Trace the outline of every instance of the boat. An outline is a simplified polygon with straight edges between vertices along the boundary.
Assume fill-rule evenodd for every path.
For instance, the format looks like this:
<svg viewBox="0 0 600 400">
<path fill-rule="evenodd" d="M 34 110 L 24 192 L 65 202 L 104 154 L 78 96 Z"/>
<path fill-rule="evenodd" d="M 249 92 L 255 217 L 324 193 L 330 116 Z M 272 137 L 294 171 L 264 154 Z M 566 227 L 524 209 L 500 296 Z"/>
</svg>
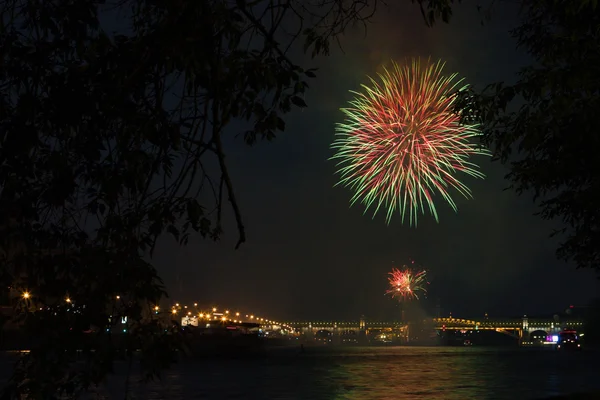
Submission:
<svg viewBox="0 0 600 400">
<path fill-rule="evenodd" d="M 581 345 L 577 331 L 573 330 L 564 330 L 558 334 L 558 339 L 556 343 L 556 350 L 581 350 Z"/>
</svg>

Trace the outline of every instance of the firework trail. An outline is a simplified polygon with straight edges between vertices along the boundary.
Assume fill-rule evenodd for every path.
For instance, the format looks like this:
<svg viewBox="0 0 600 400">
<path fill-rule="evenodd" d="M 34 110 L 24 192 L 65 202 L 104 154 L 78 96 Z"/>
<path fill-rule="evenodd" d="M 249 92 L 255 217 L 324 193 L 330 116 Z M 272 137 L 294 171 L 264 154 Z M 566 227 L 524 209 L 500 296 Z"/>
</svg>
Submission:
<svg viewBox="0 0 600 400">
<path fill-rule="evenodd" d="M 397 298 L 402 301 L 406 301 L 414 299 L 419 299 L 419 293 L 426 294 L 427 291 L 424 285 L 428 284 L 426 277 L 426 271 L 424 270 L 414 273 L 409 267 L 403 267 L 403 269 L 394 268 L 389 274 L 389 288 L 386 292 L 386 294 L 390 294 L 392 297 Z"/>
<path fill-rule="evenodd" d="M 460 115 L 455 112 L 456 94 L 468 86 L 461 84 L 462 80 L 455 80 L 457 74 L 443 75 L 444 63 L 416 60 L 401 66 L 395 62 L 375 79 L 370 78 L 370 86 L 362 85 L 362 92 L 351 92 L 356 96 L 342 112 L 346 115 L 344 122 L 336 125 L 336 138 L 332 144 L 335 154 L 332 158 L 337 161 L 337 172 L 340 177 L 338 184 L 351 188 L 354 193 L 350 203 L 362 202 L 365 206 L 365 212 L 373 207 L 373 218 L 379 210 L 386 210 L 386 224 L 390 222 L 393 214 L 399 211 L 402 223 L 408 214 L 409 223 L 416 226 L 418 213 L 424 214 L 426 207 L 438 222 L 438 215 L 433 196 L 438 194 L 457 212 L 457 206 L 451 196 L 451 188 L 467 198 L 472 198 L 470 189 L 458 179 L 459 172 L 477 178 L 484 178 L 477 165 L 468 160 L 474 155 L 490 155 L 475 139 L 481 134 L 478 126 L 461 124 Z"/>
</svg>

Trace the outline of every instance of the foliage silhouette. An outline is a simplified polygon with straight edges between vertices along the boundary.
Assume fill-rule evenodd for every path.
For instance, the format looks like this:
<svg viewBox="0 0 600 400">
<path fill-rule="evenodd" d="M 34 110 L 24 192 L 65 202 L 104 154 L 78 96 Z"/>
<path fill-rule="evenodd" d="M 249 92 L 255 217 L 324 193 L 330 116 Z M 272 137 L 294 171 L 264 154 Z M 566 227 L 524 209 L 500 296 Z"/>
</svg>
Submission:
<svg viewBox="0 0 600 400">
<path fill-rule="evenodd" d="M 597 297 L 590 301 L 585 318 L 585 343 L 588 345 L 595 346 L 596 348 L 600 346 L 600 298 Z"/>
<path fill-rule="evenodd" d="M 539 215 L 545 219 L 560 218 L 565 225 L 553 233 L 565 237 L 557 251 L 558 258 L 574 261 L 577 267 L 600 269 L 600 161 L 596 150 L 600 145 L 600 137 L 597 132 L 600 121 L 600 82 L 598 71 L 600 67 L 600 15 L 597 8 L 597 1 L 581 0 L 573 1 L 527 0 L 522 2 L 521 25 L 511 33 L 533 58 L 534 62 L 521 70 L 518 81 L 514 84 L 497 83 L 488 86 L 480 93 L 464 91 L 459 107 L 465 118 L 474 118 L 483 123 L 485 144 L 493 148 L 496 159 L 510 166 L 508 177 L 517 193 L 533 192 L 534 199 L 540 208 Z"/>
<path fill-rule="evenodd" d="M 249 146 L 262 139 L 271 140 L 286 127 L 283 116 L 294 108 L 306 107 L 303 95 L 316 71 L 294 62 L 293 44 L 300 44 L 312 57 L 328 53 L 330 44 L 352 23 L 367 23 L 378 3 L 361 0 L 259 0 L 255 1 L 185 0 L 121 0 L 110 4 L 102 0 L 7 0 L 2 3 L 0 33 L 0 242 L 1 284 L 10 291 L 20 334 L 29 335 L 32 352 L 20 359 L 3 398 L 53 399 L 63 396 L 74 397 L 102 381 L 111 372 L 114 359 L 132 357 L 133 349 L 142 349 L 142 366 L 150 378 L 175 360 L 176 350 L 183 350 L 177 323 L 156 316 L 152 308 L 167 294 L 150 260 L 157 238 L 166 232 L 185 245 L 193 231 L 216 240 L 221 236 L 224 202 L 229 202 L 238 230 L 237 247 L 246 240 L 244 225 L 227 164 L 223 138 L 234 121 L 246 123 L 243 138 Z M 451 0 L 410 0 L 418 3 L 429 25 L 438 17 L 448 21 Z M 126 336 L 112 333 L 123 317 L 127 317 Z M 119 20 L 109 29 L 106 20 Z"/>
</svg>

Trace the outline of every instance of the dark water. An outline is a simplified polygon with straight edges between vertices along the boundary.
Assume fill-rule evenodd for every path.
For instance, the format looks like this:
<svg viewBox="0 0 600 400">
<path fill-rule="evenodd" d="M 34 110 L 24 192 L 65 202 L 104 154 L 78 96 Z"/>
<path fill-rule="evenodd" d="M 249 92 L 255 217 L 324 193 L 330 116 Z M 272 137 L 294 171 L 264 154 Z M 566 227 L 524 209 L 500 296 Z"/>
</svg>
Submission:
<svg viewBox="0 0 600 400">
<path fill-rule="evenodd" d="M 600 361 L 598 353 L 567 353 L 516 349 L 506 350 L 474 348 L 422 347 L 398 347 L 372 348 L 308 348 L 301 355 L 297 348 L 259 359 L 196 361 L 183 362 L 165 373 L 161 382 L 139 384 L 139 377 L 134 378 L 131 387 L 134 398 L 151 400 L 160 399 L 304 399 L 308 400 L 373 399 L 535 399 L 578 392 L 600 390 Z M 123 399 L 124 381 L 122 372 L 91 398 L 104 399 Z"/>
</svg>

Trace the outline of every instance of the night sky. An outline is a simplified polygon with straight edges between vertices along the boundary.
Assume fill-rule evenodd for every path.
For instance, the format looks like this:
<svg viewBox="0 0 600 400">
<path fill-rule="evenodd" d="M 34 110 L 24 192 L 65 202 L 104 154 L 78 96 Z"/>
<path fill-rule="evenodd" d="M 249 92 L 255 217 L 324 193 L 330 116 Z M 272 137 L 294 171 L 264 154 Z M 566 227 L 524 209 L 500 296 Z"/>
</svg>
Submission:
<svg viewBox="0 0 600 400">
<path fill-rule="evenodd" d="M 387 227 L 382 216 L 363 215 L 362 205 L 349 206 L 350 190 L 335 186 L 334 163 L 326 160 L 333 154 L 329 147 L 334 137 L 334 124 L 343 118 L 339 110 L 352 97 L 348 90 L 356 89 L 386 61 L 414 56 L 438 58 L 447 62 L 447 72 L 457 72 L 477 88 L 498 80 L 514 81 L 519 67 L 528 61 L 508 32 L 516 24 L 515 14 L 502 2 L 503 10 L 495 10 L 494 19 L 482 26 L 474 2 L 466 2 L 456 8 L 450 25 L 438 24 L 433 28 L 425 27 L 418 9 L 405 0 L 393 8 L 381 9 L 365 35 L 359 28 L 343 39 L 344 54 L 334 47 L 331 56 L 311 61 L 307 57 L 303 65 L 319 67 L 318 77 L 309 82 L 311 87 L 306 97 L 309 108 L 288 115 L 286 132 L 272 142 L 264 142 L 248 149 L 240 139 L 230 141 L 228 159 L 247 231 L 247 242 L 234 252 L 237 236 L 232 215 L 227 215 L 224 235 L 219 243 L 194 236 L 187 247 L 181 249 L 170 237 L 161 241 L 155 256 L 157 268 L 167 284 L 172 300 L 221 306 L 284 320 L 356 320 L 362 314 L 371 319 L 397 319 L 398 307 L 396 302 L 383 294 L 387 285 L 387 274 L 393 266 L 413 259 L 428 269 L 431 283 L 428 298 L 419 303 L 423 310 L 432 314 L 438 298 L 445 315 L 477 318 L 487 311 L 490 316 L 550 313 L 562 310 L 570 304 L 583 305 L 598 291 L 598 282 L 591 271 L 579 270 L 555 259 L 556 240 L 547 238 L 554 225 L 533 215 L 536 210 L 530 196 L 518 197 L 513 191 L 507 191 L 506 168 L 483 157 L 476 158 L 487 176 L 485 181 L 468 178 L 462 180 L 473 190 L 474 200 L 456 198 L 459 210 L 456 215 L 444 201 L 437 200 L 440 222 L 427 215 L 420 218 L 418 229 L 401 225 L 398 217 Z"/>
</svg>

